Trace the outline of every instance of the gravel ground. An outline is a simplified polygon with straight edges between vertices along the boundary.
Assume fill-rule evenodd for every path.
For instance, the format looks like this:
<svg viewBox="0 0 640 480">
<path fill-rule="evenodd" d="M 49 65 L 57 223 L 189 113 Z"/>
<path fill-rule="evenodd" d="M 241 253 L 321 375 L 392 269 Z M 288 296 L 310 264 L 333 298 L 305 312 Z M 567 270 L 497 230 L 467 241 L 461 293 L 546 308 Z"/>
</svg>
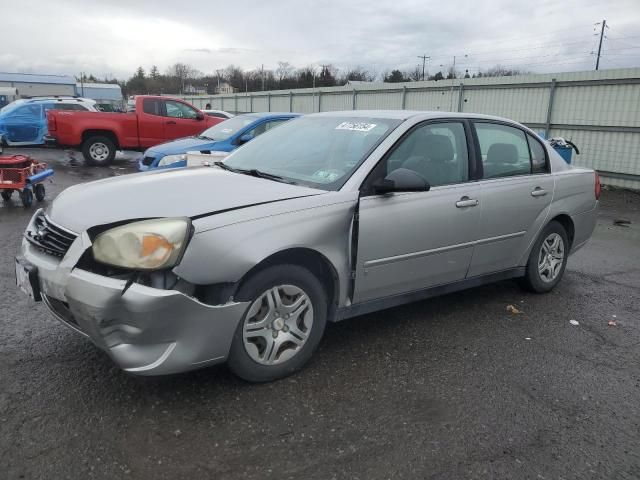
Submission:
<svg viewBox="0 0 640 480">
<path fill-rule="evenodd" d="M 621 191 L 604 191 L 597 229 L 591 242 L 569 260 L 566 276 L 555 291 L 546 295 L 527 294 L 508 281 L 380 312 L 330 326 L 318 352 L 307 368 L 293 377 L 266 385 L 249 385 L 235 378 L 223 366 L 162 378 L 133 378 L 114 367 L 106 355 L 53 319 L 41 304 L 32 303 L 14 288 L 13 259 L 32 210 L 25 209 L 17 202 L 0 204 L 0 431 L 0 479 L 224 478 L 337 479 L 432 478 L 639 479 L 640 467 L 640 194 Z M 134 171 L 133 154 L 121 156 L 112 168 L 84 168 L 79 154 L 44 149 L 27 151 L 50 162 L 57 172 L 44 204 L 69 185 Z M 627 227 L 613 224 L 619 218 L 632 221 Z M 506 306 L 515 305 L 521 314 L 508 313 Z"/>
</svg>

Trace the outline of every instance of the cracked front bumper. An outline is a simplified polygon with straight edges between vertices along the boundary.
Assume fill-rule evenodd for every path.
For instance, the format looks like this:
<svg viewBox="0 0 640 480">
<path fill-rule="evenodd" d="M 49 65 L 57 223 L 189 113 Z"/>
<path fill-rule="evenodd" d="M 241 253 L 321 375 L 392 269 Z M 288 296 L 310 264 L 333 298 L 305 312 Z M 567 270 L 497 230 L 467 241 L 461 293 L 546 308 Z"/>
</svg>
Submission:
<svg viewBox="0 0 640 480">
<path fill-rule="evenodd" d="M 38 280 L 44 303 L 58 319 L 77 332 L 85 336 L 102 349 L 125 371 L 141 375 L 161 375 L 181 372 L 225 361 L 227 357 L 236 328 L 248 306 L 247 302 L 207 305 L 179 291 L 158 289 L 134 283 L 123 293 L 125 280 L 107 277 L 74 267 L 81 255 L 91 243 L 86 235 L 80 235 L 61 261 L 40 251 L 24 239 L 21 254 L 26 261 L 37 268 Z"/>
</svg>

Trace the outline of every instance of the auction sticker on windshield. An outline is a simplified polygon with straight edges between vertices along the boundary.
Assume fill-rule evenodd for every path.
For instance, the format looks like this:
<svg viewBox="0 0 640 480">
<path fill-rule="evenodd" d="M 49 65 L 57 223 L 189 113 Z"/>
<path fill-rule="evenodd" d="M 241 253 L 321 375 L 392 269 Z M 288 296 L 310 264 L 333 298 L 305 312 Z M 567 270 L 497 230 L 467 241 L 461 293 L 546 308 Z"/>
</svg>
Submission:
<svg viewBox="0 0 640 480">
<path fill-rule="evenodd" d="M 356 131 L 367 132 L 371 130 L 376 127 L 376 124 L 364 122 L 343 122 L 334 129 L 339 130 L 347 130 Z"/>
</svg>

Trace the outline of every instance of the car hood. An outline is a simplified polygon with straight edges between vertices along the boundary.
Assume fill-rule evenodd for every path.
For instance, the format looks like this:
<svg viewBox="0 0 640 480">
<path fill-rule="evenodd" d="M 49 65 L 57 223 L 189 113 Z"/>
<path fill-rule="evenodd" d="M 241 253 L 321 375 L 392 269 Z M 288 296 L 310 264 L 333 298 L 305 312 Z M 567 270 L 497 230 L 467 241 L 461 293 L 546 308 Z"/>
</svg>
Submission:
<svg viewBox="0 0 640 480">
<path fill-rule="evenodd" d="M 147 150 L 145 154 L 147 156 L 169 155 L 186 153 L 187 151 L 214 150 L 221 142 L 214 141 L 195 137 L 187 137 L 157 145 Z"/>
<path fill-rule="evenodd" d="M 231 172 L 215 167 L 203 167 L 155 171 L 110 178 L 73 186 L 61 193 L 51 205 L 48 215 L 55 223 L 79 234 L 91 227 L 127 220 L 164 217 L 201 217 L 261 204 L 327 193 L 322 190 L 293 185 Z"/>
</svg>

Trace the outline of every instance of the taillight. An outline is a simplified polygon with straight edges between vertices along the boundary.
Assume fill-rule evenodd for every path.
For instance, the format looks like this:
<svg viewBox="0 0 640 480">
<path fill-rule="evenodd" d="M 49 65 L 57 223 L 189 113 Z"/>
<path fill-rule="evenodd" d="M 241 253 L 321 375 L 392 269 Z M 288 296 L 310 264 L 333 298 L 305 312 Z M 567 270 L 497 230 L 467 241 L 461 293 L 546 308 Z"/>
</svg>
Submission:
<svg viewBox="0 0 640 480">
<path fill-rule="evenodd" d="M 597 172 L 595 172 L 595 196 L 596 200 L 599 200 L 601 193 L 601 185 L 599 176 Z"/>
</svg>

